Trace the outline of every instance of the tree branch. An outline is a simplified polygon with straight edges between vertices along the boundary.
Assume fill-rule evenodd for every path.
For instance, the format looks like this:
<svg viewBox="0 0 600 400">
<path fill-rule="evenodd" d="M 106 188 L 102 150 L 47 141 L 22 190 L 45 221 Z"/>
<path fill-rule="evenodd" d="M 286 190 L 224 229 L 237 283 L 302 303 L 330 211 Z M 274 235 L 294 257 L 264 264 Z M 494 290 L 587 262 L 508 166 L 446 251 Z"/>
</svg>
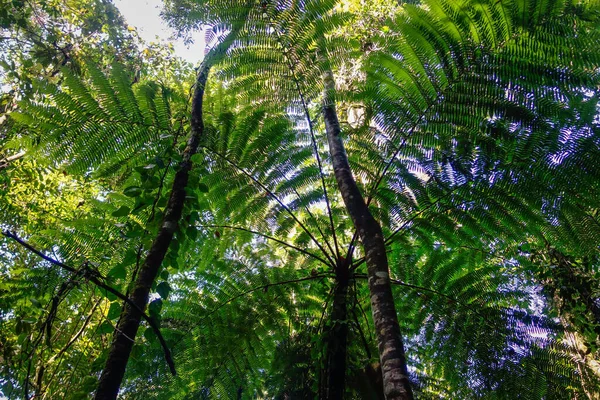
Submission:
<svg viewBox="0 0 600 400">
<path fill-rule="evenodd" d="M 470 305 L 459 300 L 451 296 L 445 294 L 436 290 L 424 287 L 403 282 L 403 281 L 392 279 L 390 279 L 391 284 L 407 287 L 415 290 L 424 291 L 438 295 L 445 298 L 466 308 L 472 311 L 480 317 L 487 321 L 486 317 L 480 313 Z M 354 274 L 353 277 L 363 279 L 368 279 L 367 274 Z"/>
<path fill-rule="evenodd" d="M 206 146 L 200 146 L 200 147 L 221 158 L 251 180 L 276 201 L 306 233 L 315 244 L 329 260 L 331 265 L 336 265 L 335 261 L 331 257 L 328 253 L 310 231 L 291 210 L 278 196 L 250 173 L 243 168 L 239 166 L 233 161 L 232 161 L 226 156 Z"/>
<path fill-rule="evenodd" d="M 316 279 L 321 278 L 327 277 L 327 274 L 320 274 L 312 276 L 297 279 L 277 282 L 258 286 L 243 292 L 233 297 L 220 304 L 214 309 L 209 312 L 203 319 L 204 319 L 215 313 L 217 311 L 224 306 L 239 298 L 251 293 L 255 291 L 267 288 L 274 286 L 284 285 L 294 283 Z"/>
<path fill-rule="evenodd" d="M 163 349 L 165 359 L 172 374 L 176 375 L 175 365 L 170 351 L 163 336 L 155 322 L 143 311 L 127 297 L 115 289 L 99 280 L 99 278 L 105 279 L 98 273 L 99 272 L 88 269 L 89 274 L 84 275 L 97 286 L 114 295 L 126 303 L 138 312 L 139 312 L 142 317 L 151 327 L 157 336 Z M 60 267 L 69 272 L 74 274 L 78 272 L 76 269 L 67 265 L 44 254 L 11 232 L 7 231 L 3 231 L 2 234 L 7 237 L 12 239 L 27 249 L 50 263 Z"/>
<path fill-rule="evenodd" d="M 242 231 L 254 234 L 276 242 L 309 256 L 312 257 L 326 265 L 332 265 L 324 259 L 315 254 L 303 249 L 271 236 L 255 231 L 246 228 L 227 225 L 195 225 L 196 227 L 207 228 L 216 228 L 236 230 Z"/>
<path fill-rule="evenodd" d="M 25 156 L 26 152 L 25 151 L 21 151 L 13 155 L 0 160 L 0 168 L 4 168 L 8 166 L 11 162 L 19 159 Z"/>
</svg>

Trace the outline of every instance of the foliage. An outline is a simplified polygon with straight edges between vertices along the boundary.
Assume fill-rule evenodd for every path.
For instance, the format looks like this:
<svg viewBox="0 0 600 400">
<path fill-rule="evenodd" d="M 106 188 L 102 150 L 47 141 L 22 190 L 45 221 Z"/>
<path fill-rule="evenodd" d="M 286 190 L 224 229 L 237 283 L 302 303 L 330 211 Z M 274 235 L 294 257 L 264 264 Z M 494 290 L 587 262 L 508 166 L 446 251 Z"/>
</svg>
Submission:
<svg viewBox="0 0 600 400">
<path fill-rule="evenodd" d="M 122 390 L 123 398 L 311 398 L 322 394 L 327 372 L 327 352 L 335 325 L 348 325 L 347 398 L 381 398 L 372 383 L 378 360 L 362 251 L 333 177 L 319 108 L 323 71 L 333 68 L 338 86 L 336 99 L 351 167 L 360 187 L 384 231 L 397 310 L 409 360 L 411 379 L 419 398 L 597 398 L 600 379 L 598 223 L 600 35 L 596 4 L 583 2 L 430 0 L 401 6 L 379 2 L 371 9 L 352 1 L 208 2 L 165 1 L 165 17 L 182 30 L 210 23 L 209 36 L 217 41 L 246 7 L 252 7 L 239 38 L 215 67 L 205 99 L 206 134 L 189 183 L 183 218 L 154 288 L 148 314 L 157 320 L 174 356 L 179 375 L 170 377 L 158 342 L 150 328 L 137 338 Z M 103 69 L 98 60 L 81 64 L 81 71 L 60 70 L 60 82 L 47 81 L 13 112 L 9 146 L 28 154 L 0 171 L 10 177 L 0 188 L 2 228 L 16 231 L 42 250 L 74 267 L 90 264 L 115 287 L 126 294 L 160 221 L 187 130 L 189 91 L 173 76 L 138 80 L 131 65 L 119 62 Z M 27 393 L 48 397 L 85 397 L 94 390 L 122 304 L 92 285 L 83 275 L 67 275 L 5 240 L 0 285 L 1 362 L 0 393 L 15 399 Z M 351 274 L 347 300 L 347 320 L 335 320 L 332 309 L 342 258 Z M 6 30 L 26 23 L 7 19 Z M 189 74 L 176 62 L 182 78 Z"/>
</svg>

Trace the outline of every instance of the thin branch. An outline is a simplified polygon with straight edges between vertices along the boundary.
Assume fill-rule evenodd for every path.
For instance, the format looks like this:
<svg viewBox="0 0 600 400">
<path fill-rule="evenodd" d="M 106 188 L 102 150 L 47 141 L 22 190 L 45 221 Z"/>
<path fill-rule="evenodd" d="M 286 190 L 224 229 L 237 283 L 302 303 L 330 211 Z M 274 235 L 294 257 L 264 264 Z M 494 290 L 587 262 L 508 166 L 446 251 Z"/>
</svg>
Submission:
<svg viewBox="0 0 600 400">
<path fill-rule="evenodd" d="M 371 342 L 373 342 L 373 336 L 372 329 L 370 329 L 369 322 L 369 320 L 365 311 L 360 301 L 359 302 L 357 297 L 357 303 L 359 310 L 360 310 L 363 317 L 367 326 Z M 355 292 L 356 293 L 357 293 L 356 284 L 356 280 L 354 280 Z"/>
<path fill-rule="evenodd" d="M 312 121 L 305 98 L 295 71 L 293 62 L 286 52 L 283 44 L 279 35 L 279 31 L 275 27 L 275 31 L 277 34 L 277 39 L 281 47 L 284 51 L 283 52 L 284 57 L 288 63 L 288 67 L 292 74 L 292 78 L 294 82 L 300 98 L 308 125 L 313 149 L 318 166 L 327 209 L 335 248 L 335 254 L 339 259 L 340 255 L 331 208 L 323 171 L 322 163 L 320 158 Z"/>
<path fill-rule="evenodd" d="M 349 244 L 348 250 L 347 253 L 346 260 L 352 260 L 353 254 L 356 246 L 356 242 L 358 238 L 358 230 L 355 230 L 352 238 Z"/>
<path fill-rule="evenodd" d="M 337 254 L 336 253 L 331 246 L 320 226 L 317 219 L 316 218 L 307 205 L 305 205 L 304 208 L 308 214 L 315 223 L 315 225 L 321 236 L 323 240 L 331 252 L 333 254 Z M 295 188 L 292 188 L 298 199 L 299 200 L 301 200 L 301 196 Z"/>
<path fill-rule="evenodd" d="M 367 357 L 369 360 L 373 357 L 372 356 L 368 343 L 359 322 L 358 317 L 354 309 L 351 310 L 351 311 L 354 317 L 360 337 L 366 352 Z"/>
<path fill-rule="evenodd" d="M 88 269 L 89 274 L 86 274 L 86 277 L 97 286 L 114 295 L 135 309 L 150 326 L 157 336 L 163 349 L 166 361 L 172 374 L 176 376 L 175 366 L 169 349 L 164 338 L 155 322 L 141 309 L 127 297 L 115 289 L 99 280 L 99 278 L 105 279 L 98 273 L 99 272 Z M 59 261 L 47 256 L 33 247 L 29 244 L 21 239 L 13 233 L 6 231 L 2 231 L 3 235 L 14 240 L 21 245 L 45 260 L 72 273 L 77 273 L 77 270 Z"/>
<path fill-rule="evenodd" d="M 74 372 L 78 370 L 78 366 L 86 355 L 86 352 L 92 342 L 93 341 L 87 341 L 85 344 L 80 356 L 78 357 L 76 362 L 72 366 L 72 372 L 69 376 L 69 381 L 66 385 L 61 385 L 60 379 L 57 386 L 63 387 L 64 386 L 63 393 L 71 393 L 70 391 L 73 381 L 75 374 Z M 97 324 L 94 329 L 92 336 L 94 336 L 98 332 L 101 325 Z M 47 391 L 43 398 L 45 400 Z"/>
<path fill-rule="evenodd" d="M 0 160 L 0 168 L 3 168 L 9 165 L 11 162 L 19 159 L 26 155 L 26 151 L 22 151 L 12 155 Z"/>
<path fill-rule="evenodd" d="M 458 189 L 463 187 L 465 185 L 460 185 L 453 188 L 446 193 L 434 201 L 421 210 L 416 213 L 403 223 L 400 227 L 393 231 L 387 239 L 385 239 L 385 243 L 389 244 L 393 237 L 399 233 L 403 229 L 417 218 L 437 204 L 444 199 L 453 193 Z M 443 211 L 447 211 L 456 207 L 453 206 Z"/>
<path fill-rule="evenodd" d="M 324 259 L 315 254 L 279 239 L 262 233 L 245 228 L 227 225 L 195 225 L 196 227 L 207 228 L 214 229 L 212 228 L 228 229 L 237 230 L 246 232 L 254 234 L 276 242 L 304 254 L 314 258 L 319 261 L 326 265 L 333 266 Z"/>
<path fill-rule="evenodd" d="M 157 194 L 153 202 L 150 215 L 148 219 L 148 223 L 152 222 L 154 220 L 156 209 L 157 204 L 160 199 L 166 176 L 170 168 L 172 160 L 170 157 L 169 161 L 165 167 L 164 171 L 160 179 Z"/>
<path fill-rule="evenodd" d="M 374 197 L 375 192 L 383 180 L 387 172 L 401 150 L 402 150 L 408 139 L 414 132 L 422 120 L 432 107 L 444 96 L 442 92 L 435 101 L 428 105 L 427 107 L 406 135 L 402 137 L 402 142 L 398 145 L 392 156 L 383 169 L 374 185 L 369 189 L 366 201 L 367 206 L 369 206 Z M 348 256 L 348 260 L 352 255 L 355 247 L 354 243 L 357 237 L 357 231 L 355 231 L 354 235 L 349 247 Z M 390 142 L 394 141 L 391 137 Z M 451 87 L 450 83 L 447 88 Z"/>
<path fill-rule="evenodd" d="M 321 326 L 328 308 L 329 302 L 333 296 L 334 288 L 336 286 L 332 286 L 327 296 L 324 307 L 323 306 L 323 311 L 319 320 L 319 322 L 317 326 L 317 332 L 320 332 Z"/>
<path fill-rule="evenodd" d="M 96 309 L 101 303 L 102 299 L 99 299 L 92 308 L 89 314 L 86 318 L 82 326 L 79 330 L 60 351 L 49 359 L 47 363 L 49 364 L 53 362 L 57 358 L 59 357 L 68 350 L 68 348 L 76 342 L 85 330 L 90 321 L 93 316 Z"/>
<path fill-rule="evenodd" d="M 234 301 L 239 298 L 251 293 L 255 291 L 275 286 L 283 285 L 305 281 L 312 280 L 320 278 L 324 278 L 328 276 L 328 274 L 319 274 L 312 276 L 306 277 L 293 280 L 282 281 L 258 286 L 243 292 L 233 297 L 232 297 L 218 305 L 218 306 L 209 312 L 203 319 L 205 319 L 217 311 L 224 306 Z"/>
<path fill-rule="evenodd" d="M 358 294 L 356 280 L 352 280 L 353 286 L 354 303 L 351 311 L 353 315 L 362 341 L 365 348 L 366 354 L 369 359 L 373 358 L 367 341 L 363 331 L 360 324 L 356 310 L 357 305 L 360 309 L 360 303 L 358 299 Z"/>
<path fill-rule="evenodd" d="M 459 300 L 451 296 L 445 294 L 436 290 L 424 287 L 403 282 L 403 281 L 393 279 L 389 279 L 392 284 L 410 288 L 416 290 L 420 291 L 424 291 L 438 295 L 460 305 L 468 310 L 472 311 L 480 317 L 487 321 L 487 318 L 483 315 L 477 310 L 470 305 Z M 368 279 L 367 274 L 354 274 L 353 277 L 363 279 Z"/>
<path fill-rule="evenodd" d="M 431 109 L 435 106 L 440 104 L 440 101 L 444 99 L 445 91 L 451 88 L 454 82 L 449 82 L 445 89 L 438 92 L 437 98 L 428 105 L 417 120 L 409 130 L 407 134 L 402 136 L 402 142 L 397 147 L 390 159 L 386 164 L 374 185 L 370 188 L 368 197 L 367 198 L 367 205 L 369 205 L 373 198 L 375 192 L 381 183 L 392 164 L 412 134 Z M 394 138 L 390 138 L 390 141 L 393 142 Z"/>
<path fill-rule="evenodd" d="M 262 183 L 243 168 L 239 166 L 234 162 L 230 160 L 227 156 L 223 155 L 216 151 L 208 147 L 200 145 L 200 147 L 223 159 L 224 160 L 243 174 L 250 179 L 270 196 L 280 205 L 305 232 L 328 259 L 332 266 L 336 264 L 327 251 L 323 247 L 310 231 L 283 202 L 282 200 Z"/>
<path fill-rule="evenodd" d="M 49 387 L 56 377 L 62 363 L 65 352 L 67 345 L 59 353 L 49 359 L 46 363 L 49 365 L 56 360 L 58 360 L 57 364 L 49 378 L 46 387 Z M 85 320 L 82 329 L 88 324 L 94 312 L 96 307 L 101 303 L 102 299 L 99 299 L 95 305 L 94 305 L 92 310 L 88 317 Z M 82 330 L 80 334 L 76 325 L 73 333 L 69 336 L 73 337 L 73 335 L 79 336 L 83 332 Z M 91 296 L 85 308 L 86 310 L 93 299 L 93 296 Z M 46 397 L 47 393 L 48 392 L 44 392 L 42 398 L 42 399 Z M 77 330 L 78 334 L 75 334 L 75 330 Z M 68 346 L 72 345 L 71 342 Z"/>
</svg>

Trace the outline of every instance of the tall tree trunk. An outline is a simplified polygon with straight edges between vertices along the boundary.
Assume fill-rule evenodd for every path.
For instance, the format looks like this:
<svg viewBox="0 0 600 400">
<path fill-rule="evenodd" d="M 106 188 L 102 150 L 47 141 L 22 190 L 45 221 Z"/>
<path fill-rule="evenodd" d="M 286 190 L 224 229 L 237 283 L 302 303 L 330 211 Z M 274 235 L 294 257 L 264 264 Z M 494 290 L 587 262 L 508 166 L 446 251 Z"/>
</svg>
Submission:
<svg viewBox="0 0 600 400">
<path fill-rule="evenodd" d="M 323 113 L 330 153 L 332 160 L 335 177 L 345 205 L 362 242 L 365 254 L 371 298 L 371 303 L 379 351 L 386 399 L 413 399 L 413 395 L 409 381 L 406 360 L 390 282 L 387 255 L 381 226 L 372 215 L 356 183 L 351 171 L 341 135 L 341 130 L 335 107 L 335 84 L 332 72 L 328 67 L 323 75 L 324 86 Z"/>
<path fill-rule="evenodd" d="M 142 310 L 146 308 L 151 287 L 158 273 L 181 217 L 186 194 L 185 189 L 187 185 L 190 171 L 192 167 L 191 157 L 196 154 L 204 129 L 202 117 L 203 97 L 208 74 L 216 56 L 222 55 L 227 49 L 239 29 L 231 31 L 226 39 L 208 53 L 199 70 L 192 102 L 191 119 L 191 134 L 183 154 L 183 158 L 176 173 L 162 223 L 157 235 L 150 248 L 145 260 L 140 269 L 130 298 L 132 302 Z M 98 400 L 116 399 L 122 382 L 127 364 L 141 320 L 141 314 L 126 303 L 116 328 L 106 364 L 101 376 L 94 398 Z"/>
<path fill-rule="evenodd" d="M 347 320 L 348 274 L 348 267 L 345 262 L 343 264 L 338 261 L 338 270 L 336 276 L 336 285 L 334 293 L 331 316 L 331 328 L 328 333 L 327 350 L 327 360 L 326 364 L 327 372 L 327 384 L 324 397 L 328 400 L 343 400 L 345 391 L 348 325 Z"/>
</svg>

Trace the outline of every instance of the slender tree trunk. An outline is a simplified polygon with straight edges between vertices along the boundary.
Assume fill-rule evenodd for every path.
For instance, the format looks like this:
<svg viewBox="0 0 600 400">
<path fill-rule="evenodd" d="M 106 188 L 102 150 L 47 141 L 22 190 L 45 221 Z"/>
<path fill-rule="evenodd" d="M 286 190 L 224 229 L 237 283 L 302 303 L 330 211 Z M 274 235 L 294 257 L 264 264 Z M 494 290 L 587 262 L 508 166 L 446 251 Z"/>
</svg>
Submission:
<svg viewBox="0 0 600 400">
<path fill-rule="evenodd" d="M 341 130 L 334 103 L 335 93 L 335 83 L 331 70 L 327 69 L 323 76 L 324 82 L 324 96 L 322 113 L 324 118 L 330 153 L 332 160 L 335 177 L 345 205 L 362 242 L 365 253 L 371 299 L 371 304 L 377 337 L 386 399 L 412 399 L 413 395 L 409 381 L 406 360 L 391 287 L 386 250 L 381 226 L 372 215 L 356 183 L 351 171 L 341 135 Z"/>
<path fill-rule="evenodd" d="M 203 95 L 209 72 L 215 57 L 223 54 L 227 49 L 239 29 L 230 32 L 227 38 L 207 54 L 205 60 L 199 68 L 192 104 L 191 117 L 191 134 L 183 154 L 183 158 L 176 173 L 162 223 L 157 235 L 150 248 L 144 262 L 139 270 L 130 299 L 136 305 L 142 310 L 146 308 L 151 287 L 158 273 L 181 217 L 186 194 L 185 189 L 187 185 L 190 171 L 192 167 L 191 157 L 196 154 L 204 129 L 202 117 Z M 101 375 L 98 387 L 94 399 L 99 400 L 116 399 L 121 384 L 124 376 L 126 367 L 141 320 L 141 314 L 126 303 L 115 331 L 111 347 L 105 367 Z"/>
<path fill-rule="evenodd" d="M 338 269 L 336 286 L 334 292 L 331 317 L 331 328 L 328 333 L 327 364 L 327 386 L 325 392 L 325 398 L 328 400 L 339 400 L 344 399 L 346 374 L 347 342 L 348 331 L 347 314 L 348 278 L 348 269 L 347 265 L 339 265 Z"/>
</svg>

